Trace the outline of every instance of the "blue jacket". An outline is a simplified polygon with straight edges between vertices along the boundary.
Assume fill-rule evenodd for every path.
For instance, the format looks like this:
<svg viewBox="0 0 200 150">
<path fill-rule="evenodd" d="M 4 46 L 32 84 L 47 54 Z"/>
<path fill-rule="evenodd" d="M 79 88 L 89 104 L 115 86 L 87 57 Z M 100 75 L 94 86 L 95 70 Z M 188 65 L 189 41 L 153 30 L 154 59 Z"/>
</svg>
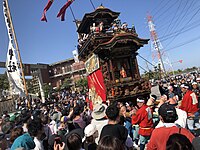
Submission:
<svg viewBox="0 0 200 150">
<path fill-rule="evenodd" d="M 27 133 L 24 134 L 20 136 L 16 139 L 15 140 L 11 147 L 11 150 L 15 150 L 15 149 L 23 147 L 23 148 L 27 150 L 34 149 L 35 148 L 35 144 L 33 138 Z"/>
</svg>

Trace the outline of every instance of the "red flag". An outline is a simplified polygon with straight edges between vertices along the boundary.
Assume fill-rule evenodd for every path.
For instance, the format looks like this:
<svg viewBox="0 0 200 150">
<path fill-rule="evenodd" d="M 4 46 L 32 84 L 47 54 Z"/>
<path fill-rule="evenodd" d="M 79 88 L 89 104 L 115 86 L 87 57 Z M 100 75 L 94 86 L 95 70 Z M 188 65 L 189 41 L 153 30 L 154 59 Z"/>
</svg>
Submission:
<svg viewBox="0 0 200 150">
<path fill-rule="evenodd" d="M 106 88 L 104 82 L 104 80 L 102 72 L 102 68 L 99 69 L 87 76 L 88 81 L 89 97 L 89 99 L 93 102 L 91 103 L 102 102 L 106 102 Z"/>
<path fill-rule="evenodd" d="M 48 2 L 45 7 L 43 11 L 43 15 L 42 16 L 41 21 L 46 21 L 47 23 L 46 13 L 51 6 L 54 0 L 48 0 Z"/>
<path fill-rule="evenodd" d="M 57 16 L 57 17 L 61 17 L 61 21 L 64 21 L 66 9 L 71 5 L 74 0 L 68 0 L 65 5 L 61 8 Z"/>
<path fill-rule="evenodd" d="M 182 61 L 184 60 L 179 60 L 180 63 L 184 62 Z"/>
</svg>

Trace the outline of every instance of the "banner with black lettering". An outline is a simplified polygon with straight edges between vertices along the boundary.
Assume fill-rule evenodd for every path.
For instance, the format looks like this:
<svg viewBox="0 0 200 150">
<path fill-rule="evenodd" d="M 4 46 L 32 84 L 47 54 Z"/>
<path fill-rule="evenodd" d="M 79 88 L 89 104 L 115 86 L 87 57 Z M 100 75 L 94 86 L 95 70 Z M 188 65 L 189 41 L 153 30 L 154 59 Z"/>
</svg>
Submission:
<svg viewBox="0 0 200 150">
<path fill-rule="evenodd" d="M 24 90 L 21 78 L 20 69 L 19 71 L 18 63 L 16 55 L 16 51 L 13 45 L 13 39 L 12 32 L 9 20 L 8 15 L 6 4 L 5 0 L 4 2 L 3 0 L 3 9 L 5 20 L 6 25 L 8 33 L 9 41 L 7 56 L 6 64 L 7 74 L 10 85 L 10 89 L 12 92 L 12 94 L 19 94 L 21 96 L 25 96 Z"/>
</svg>

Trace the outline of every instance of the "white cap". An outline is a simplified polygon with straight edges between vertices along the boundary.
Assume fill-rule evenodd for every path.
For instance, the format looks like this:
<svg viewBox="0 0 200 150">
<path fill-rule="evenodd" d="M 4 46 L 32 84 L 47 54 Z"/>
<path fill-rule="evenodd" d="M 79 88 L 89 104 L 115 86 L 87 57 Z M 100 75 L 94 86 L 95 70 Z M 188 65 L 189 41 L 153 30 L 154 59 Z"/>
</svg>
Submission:
<svg viewBox="0 0 200 150">
<path fill-rule="evenodd" d="M 196 81 L 200 81 L 200 77 L 199 76 L 196 80 Z"/>
</svg>

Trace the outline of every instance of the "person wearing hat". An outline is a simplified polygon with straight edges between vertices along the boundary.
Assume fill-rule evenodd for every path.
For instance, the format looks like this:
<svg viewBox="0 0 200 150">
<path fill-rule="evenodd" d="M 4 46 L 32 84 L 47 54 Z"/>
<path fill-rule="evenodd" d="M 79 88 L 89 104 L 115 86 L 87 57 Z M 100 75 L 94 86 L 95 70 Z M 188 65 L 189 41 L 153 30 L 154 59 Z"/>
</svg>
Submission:
<svg viewBox="0 0 200 150">
<path fill-rule="evenodd" d="M 108 124 L 108 119 L 106 117 L 106 112 L 105 114 L 107 107 L 107 105 L 103 104 L 96 104 L 94 107 L 92 114 L 91 114 L 93 119 L 91 120 L 91 124 L 95 125 L 98 131 L 98 136 L 95 140 L 95 141 L 97 145 L 99 140 L 100 134 L 101 132 L 103 127 Z"/>
<path fill-rule="evenodd" d="M 132 125 L 134 125 L 138 124 L 139 126 L 139 132 L 140 138 L 139 136 L 140 142 L 140 150 L 144 150 L 145 149 L 145 145 L 149 139 L 151 134 L 153 130 L 153 128 L 152 109 L 148 106 L 145 104 L 145 102 L 144 98 L 140 97 L 138 97 L 137 100 L 137 105 L 139 108 L 134 116 L 133 114 L 132 117 Z"/>
<path fill-rule="evenodd" d="M 175 122 L 176 125 L 182 127 L 182 128 L 186 128 L 187 114 L 185 111 L 178 108 L 177 109 L 178 104 L 176 99 L 175 98 L 176 97 L 178 96 L 175 96 L 174 98 L 170 98 L 167 102 L 168 104 L 174 107 L 175 107 L 178 117 L 178 118 Z M 163 127 L 164 125 L 163 121 L 161 119 L 155 128 Z"/>
<path fill-rule="evenodd" d="M 84 149 L 87 150 L 96 150 L 97 146 L 97 143 L 96 145 L 95 140 L 98 136 L 98 131 L 96 127 L 97 126 L 93 124 L 89 124 L 89 125 L 85 127 L 84 134 L 84 138 L 82 140 L 84 143 Z"/>
<path fill-rule="evenodd" d="M 194 135 L 189 131 L 185 128 L 181 128 L 177 126 L 174 122 L 177 120 L 178 116 L 175 108 L 174 107 L 174 106 L 167 104 L 169 103 L 165 103 L 161 105 L 158 111 L 160 120 L 164 123 L 164 126 L 159 128 L 154 129 L 151 135 L 151 137 L 149 142 L 147 145 L 147 150 L 157 149 L 158 150 L 166 150 L 166 144 L 169 137 L 171 135 L 175 133 L 177 133 L 185 135 L 190 141 L 191 143 L 194 138 Z"/>
<path fill-rule="evenodd" d="M 199 111 L 198 104 L 198 100 L 196 94 L 190 90 L 189 91 L 189 86 L 186 84 L 182 84 L 181 87 L 181 89 L 184 95 L 182 100 L 181 105 L 179 108 L 185 111 L 186 111 L 187 115 L 188 115 L 189 119 L 187 119 L 188 128 L 192 131 L 194 130 L 194 125 L 198 128 L 200 128 L 200 124 L 194 122 L 198 122 L 198 118 L 199 114 L 198 109 Z"/>
</svg>

